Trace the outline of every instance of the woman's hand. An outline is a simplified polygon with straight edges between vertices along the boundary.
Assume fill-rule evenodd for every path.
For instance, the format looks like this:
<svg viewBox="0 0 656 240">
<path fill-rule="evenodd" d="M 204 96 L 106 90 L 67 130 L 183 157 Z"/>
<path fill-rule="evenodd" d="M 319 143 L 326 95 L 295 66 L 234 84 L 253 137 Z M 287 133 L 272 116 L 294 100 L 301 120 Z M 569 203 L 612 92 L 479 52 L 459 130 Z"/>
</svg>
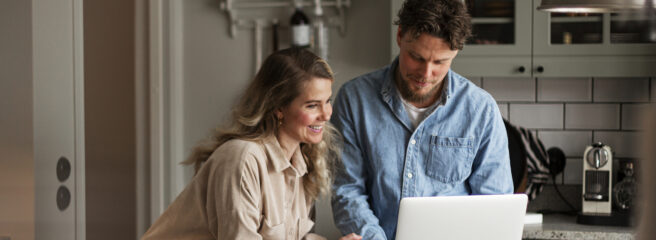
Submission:
<svg viewBox="0 0 656 240">
<path fill-rule="evenodd" d="M 350 233 L 352 234 L 349 234 L 340 238 L 339 240 L 361 240 L 362 238 L 363 237 L 354 233 Z"/>
</svg>

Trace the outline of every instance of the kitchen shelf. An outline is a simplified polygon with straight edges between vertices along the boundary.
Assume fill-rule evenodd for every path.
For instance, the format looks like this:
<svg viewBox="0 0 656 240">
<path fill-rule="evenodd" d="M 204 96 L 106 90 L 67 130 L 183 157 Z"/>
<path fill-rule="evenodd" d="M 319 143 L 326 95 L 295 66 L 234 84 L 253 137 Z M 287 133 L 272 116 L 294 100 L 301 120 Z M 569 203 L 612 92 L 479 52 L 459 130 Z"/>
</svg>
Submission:
<svg viewBox="0 0 656 240">
<path fill-rule="evenodd" d="M 515 19 L 511 18 L 472 18 L 472 24 L 504 24 L 513 23 Z"/>
<path fill-rule="evenodd" d="M 551 22 L 554 23 L 576 23 L 595 22 L 602 22 L 602 16 L 588 16 L 584 17 L 551 17 Z"/>
<path fill-rule="evenodd" d="M 235 37 L 237 27 L 253 28 L 253 26 L 267 26 L 267 24 L 262 25 L 257 23 L 279 22 L 275 19 L 245 19 L 238 17 L 240 12 L 270 8 L 292 8 L 297 4 L 302 7 L 311 7 L 315 6 L 314 1 L 300 0 L 288 0 L 266 1 L 260 0 L 256 1 L 234 0 L 222 0 L 220 3 L 220 9 L 225 12 L 228 16 L 230 32 L 230 37 Z M 339 30 L 340 34 L 344 35 L 346 30 L 345 26 L 346 22 L 345 9 L 351 6 L 351 0 L 321 0 L 321 7 L 334 7 L 337 11 L 336 21 L 332 19 L 328 16 L 324 16 L 329 19 L 329 26 L 337 26 Z"/>
<path fill-rule="evenodd" d="M 610 19 L 612 20 L 610 21 L 650 21 L 649 17 L 645 15 L 639 15 L 635 14 L 637 15 L 611 15 Z"/>
</svg>

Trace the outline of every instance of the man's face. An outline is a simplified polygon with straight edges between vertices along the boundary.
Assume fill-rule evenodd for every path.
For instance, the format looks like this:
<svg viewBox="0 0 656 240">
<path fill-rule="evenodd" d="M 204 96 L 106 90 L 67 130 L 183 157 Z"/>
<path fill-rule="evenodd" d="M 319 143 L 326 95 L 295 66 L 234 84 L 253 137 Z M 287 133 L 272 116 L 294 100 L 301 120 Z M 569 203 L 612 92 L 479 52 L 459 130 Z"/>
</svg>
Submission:
<svg viewBox="0 0 656 240">
<path fill-rule="evenodd" d="M 397 86 L 404 99 L 419 107 L 429 106 L 436 101 L 444 79 L 450 68 L 452 61 L 459 51 L 455 50 L 451 50 L 448 44 L 443 39 L 424 33 L 417 38 L 413 38 L 413 34 L 410 30 L 401 37 L 400 28 L 397 32 L 397 43 L 400 49 L 399 61 L 399 65 L 398 69 L 400 77 L 397 81 Z"/>
</svg>

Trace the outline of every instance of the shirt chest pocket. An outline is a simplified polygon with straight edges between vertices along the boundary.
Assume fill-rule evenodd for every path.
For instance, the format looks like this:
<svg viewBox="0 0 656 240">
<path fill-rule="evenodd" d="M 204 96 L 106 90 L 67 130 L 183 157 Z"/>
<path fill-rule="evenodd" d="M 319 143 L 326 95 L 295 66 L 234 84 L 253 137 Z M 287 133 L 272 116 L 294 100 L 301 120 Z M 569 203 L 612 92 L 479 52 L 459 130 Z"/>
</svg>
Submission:
<svg viewBox="0 0 656 240">
<path fill-rule="evenodd" d="M 430 140 L 429 151 L 430 153 L 426 163 L 426 174 L 431 177 L 441 182 L 447 183 L 460 182 L 462 181 L 470 175 L 473 158 L 473 138 L 441 137 L 443 136 L 432 136 Z"/>
<path fill-rule="evenodd" d="M 261 236 L 263 240 L 281 240 L 285 239 L 286 235 L 286 231 L 285 224 L 283 223 L 272 223 L 267 219 L 265 219 L 262 224 L 260 230 L 258 231 Z"/>
</svg>

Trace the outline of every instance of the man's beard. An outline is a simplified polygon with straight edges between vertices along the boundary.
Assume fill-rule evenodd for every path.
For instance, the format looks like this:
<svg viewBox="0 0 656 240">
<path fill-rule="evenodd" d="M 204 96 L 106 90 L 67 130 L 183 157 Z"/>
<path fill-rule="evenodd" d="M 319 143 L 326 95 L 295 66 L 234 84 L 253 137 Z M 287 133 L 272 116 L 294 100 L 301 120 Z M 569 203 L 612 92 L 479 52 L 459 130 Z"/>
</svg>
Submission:
<svg viewBox="0 0 656 240">
<path fill-rule="evenodd" d="M 415 103 L 423 103 L 431 100 L 435 97 L 437 93 L 440 88 L 441 84 L 437 84 L 430 89 L 427 93 L 423 94 L 418 93 L 413 91 L 410 87 L 411 82 L 403 80 L 400 73 L 399 73 L 396 78 L 397 87 L 403 98 L 407 101 Z M 420 82 L 426 82 L 428 81 L 420 80 Z"/>
</svg>

